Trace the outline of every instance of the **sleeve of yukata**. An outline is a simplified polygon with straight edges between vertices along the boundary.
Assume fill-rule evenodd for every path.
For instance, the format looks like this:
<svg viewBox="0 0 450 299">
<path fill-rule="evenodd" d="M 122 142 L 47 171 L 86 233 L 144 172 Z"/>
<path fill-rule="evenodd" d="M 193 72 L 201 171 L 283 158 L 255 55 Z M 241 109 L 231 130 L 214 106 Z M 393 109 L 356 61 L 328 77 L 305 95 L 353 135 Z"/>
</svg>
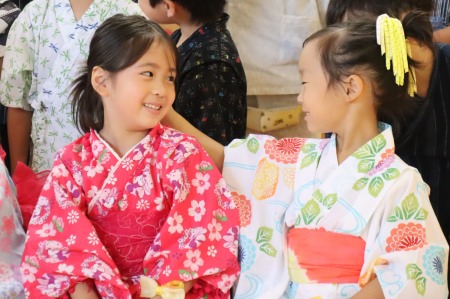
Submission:
<svg viewBox="0 0 450 299">
<path fill-rule="evenodd" d="M 210 158 L 196 141 L 190 139 L 179 143 L 175 150 L 165 156 L 162 168 L 164 189 L 172 205 L 169 215 L 161 230 L 146 256 L 144 264 L 146 274 L 162 284 L 175 280 L 187 281 L 196 280 L 195 285 L 188 294 L 186 298 L 202 298 L 206 296 L 210 298 L 228 298 L 230 289 L 239 274 L 239 268 L 237 259 L 239 224 L 239 217 L 237 209 L 228 191 L 224 180 Z"/>
<path fill-rule="evenodd" d="M 371 250 L 366 253 L 366 258 L 372 255 L 371 262 L 383 290 L 385 298 L 447 298 L 448 293 L 447 286 L 447 271 L 449 248 L 428 198 L 429 188 L 423 181 L 420 175 L 415 169 L 408 168 L 400 174 L 398 179 L 388 192 L 386 199 L 386 206 L 380 219 L 381 228 L 372 244 L 367 244 L 367 248 Z M 370 268 L 360 279 L 370 279 Z M 379 265 L 382 259 L 386 260 L 388 265 Z"/>
<path fill-rule="evenodd" d="M 0 103 L 8 107 L 22 108 L 31 112 L 32 108 L 28 102 L 28 96 L 32 81 L 32 71 L 33 71 L 35 55 L 33 45 L 36 43 L 31 19 L 27 12 L 28 10 L 24 10 L 17 18 L 11 27 L 8 35 L 3 63 L 2 74 L 0 84 Z"/>
<path fill-rule="evenodd" d="M 30 222 L 21 267 L 25 289 L 29 298 L 69 298 L 68 293 L 78 282 L 93 279 L 100 295 L 104 298 L 130 298 L 129 290 L 125 287 L 118 274 L 118 270 L 99 239 L 92 224 L 86 216 L 87 205 L 83 191 L 70 169 L 66 167 L 59 158 L 57 158 L 39 199 Z"/>
<path fill-rule="evenodd" d="M 190 70 L 181 83 L 177 97 L 177 101 L 180 106 L 177 106 L 177 110 L 181 111 L 195 127 L 223 145 L 227 145 L 232 139 L 244 137 L 246 124 L 245 119 L 242 115 L 242 111 L 247 111 L 246 102 L 242 100 L 246 92 L 244 85 L 232 67 L 228 63 L 217 61 L 202 64 Z M 241 121 L 242 123 L 234 125 L 233 121 Z"/>
<path fill-rule="evenodd" d="M 22 227 L 22 219 L 20 215 L 20 211 L 15 194 L 12 182 L 9 177 L 7 170 L 3 162 L 0 160 L 0 274 L 0 298 L 10 299 L 11 298 L 24 298 L 23 287 L 19 268 L 25 240 L 25 233 Z"/>
</svg>

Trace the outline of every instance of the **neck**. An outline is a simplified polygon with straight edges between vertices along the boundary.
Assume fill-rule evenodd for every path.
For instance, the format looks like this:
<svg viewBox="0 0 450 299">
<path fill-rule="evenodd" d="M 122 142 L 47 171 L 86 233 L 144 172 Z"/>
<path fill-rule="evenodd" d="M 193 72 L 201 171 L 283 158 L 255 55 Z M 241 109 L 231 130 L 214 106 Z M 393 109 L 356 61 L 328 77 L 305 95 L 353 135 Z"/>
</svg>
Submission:
<svg viewBox="0 0 450 299">
<path fill-rule="evenodd" d="M 86 11 L 93 2 L 95 0 L 70 0 L 70 2 L 76 21 L 80 20 Z"/>
<path fill-rule="evenodd" d="M 181 32 L 181 36 L 176 45 L 178 47 L 182 45 L 184 41 L 185 41 L 196 31 L 201 27 L 204 25 L 202 23 L 198 24 L 193 24 L 195 23 L 190 22 L 190 16 L 184 18 L 177 23 L 180 27 Z"/>
<path fill-rule="evenodd" d="M 429 86 L 434 64 L 434 51 L 426 46 L 425 45 L 421 45 L 413 39 L 409 39 L 411 50 L 412 58 L 418 62 L 419 62 L 419 66 L 415 68 L 416 79 L 417 83 L 417 93 L 421 98 L 426 98 L 428 91 Z"/>
<path fill-rule="evenodd" d="M 370 116 L 365 115 L 363 120 L 360 118 L 354 121 L 349 123 L 343 128 L 337 131 L 336 132 L 336 147 L 338 162 L 339 165 L 344 161 L 351 155 L 359 148 L 373 138 L 379 134 L 377 122 L 376 115 Z"/>
<path fill-rule="evenodd" d="M 148 131 L 128 131 L 124 130 L 120 132 L 111 128 L 106 126 L 99 132 L 100 135 L 111 147 L 120 157 L 122 157 L 148 134 Z"/>
</svg>

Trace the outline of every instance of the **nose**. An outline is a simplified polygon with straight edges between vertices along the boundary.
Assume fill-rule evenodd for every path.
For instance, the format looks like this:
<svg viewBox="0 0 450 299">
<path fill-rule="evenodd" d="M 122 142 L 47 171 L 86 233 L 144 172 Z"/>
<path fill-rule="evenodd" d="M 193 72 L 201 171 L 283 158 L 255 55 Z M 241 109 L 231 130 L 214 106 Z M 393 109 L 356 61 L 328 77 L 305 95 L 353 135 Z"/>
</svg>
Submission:
<svg viewBox="0 0 450 299">
<path fill-rule="evenodd" d="M 302 93 L 301 90 L 297 97 L 297 101 L 301 106 L 303 102 L 303 100 Z"/>
<path fill-rule="evenodd" d="M 154 79 L 152 83 L 152 93 L 157 96 L 160 97 L 164 97 L 167 93 L 168 85 L 167 87 L 163 79 Z"/>
</svg>

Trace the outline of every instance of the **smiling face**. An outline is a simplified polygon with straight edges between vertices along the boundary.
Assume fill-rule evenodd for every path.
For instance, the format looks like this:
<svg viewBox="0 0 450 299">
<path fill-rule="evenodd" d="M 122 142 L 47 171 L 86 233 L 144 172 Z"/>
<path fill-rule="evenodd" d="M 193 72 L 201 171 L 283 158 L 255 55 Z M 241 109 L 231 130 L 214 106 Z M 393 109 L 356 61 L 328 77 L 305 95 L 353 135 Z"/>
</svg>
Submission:
<svg viewBox="0 0 450 299">
<path fill-rule="evenodd" d="M 106 77 L 104 84 L 105 86 L 105 93 L 102 98 L 105 114 L 105 124 L 104 129 L 107 129 L 133 132 L 146 131 L 156 126 L 165 115 L 174 102 L 175 96 L 175 89 L 174 82 L 176 74 L 175 58 L 173 57 L 171 48 L 163 42 L 155 40 L 151 46 L 143 56 L 134 64 L 115 74 Z"/>
<path fill-rule="evenodd" d="M 298 98 L 298 102 L 302 105 L 302 109 L 305 114 L 305 120 L 309 131 L 316 133 L 324 133 L 333 132 L 341 126 L 342 121 L 345 117 L 346 110 L 345 95 L 344 87 L 340 85 L 334 87 L 328 85 L 328 81 L 325 73 L 322 67 L 317 48 L 317 40 L 312 40 L 305 45 L 301 53 L 299 60 L 299 67 L 300 75 L 302 79 L 300 92 Z"/>
</svg>

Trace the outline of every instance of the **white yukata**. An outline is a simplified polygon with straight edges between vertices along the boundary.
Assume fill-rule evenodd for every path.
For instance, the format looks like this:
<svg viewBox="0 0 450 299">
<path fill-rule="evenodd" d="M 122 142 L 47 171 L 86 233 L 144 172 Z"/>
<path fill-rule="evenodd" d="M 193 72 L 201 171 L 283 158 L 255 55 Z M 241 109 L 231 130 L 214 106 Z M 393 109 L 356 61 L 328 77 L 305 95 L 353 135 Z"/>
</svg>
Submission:
<svg viewBox="0 0 450 299">
<path fill-rule="evenodd" d="M 429 190 L 417 170 L 407 165 L 394 154 L 394 144 L 391 127 L 380 123 L 380 134 L 364 145 L 338 166 L 334 136 L 330 139 L 282 139 L 278 141 L 271 137 L 251 135 L 245 140 L 235 141 L 226 148 L 225 154 L 224 177 L 240 203 L 242 225 L 240 243 L 241 275 L 237 284 L 235 299 L 265 298 L 269 299 L 282 298 L 349 298 L 376 275 L 382 287 L 385 298 L 448 298 L 447 279 L 448 246 L 428 199 Z M 361 239 L 364 245 L 361 252 L 361 265 L 354 283 L 326 283 L 314 270 L 321 267 L 328 272 L 327 265 L 317 265 L 311 260 L 302 260 L 303 255 L 310 254 L 303 246 L 296 247 L 292 239 L 287 240 L 287 232 L 304 229 L 311 231 L 319 229 Z M 323 248 L 314 248 L 313 252 L 321 249 L 325 255 L 344 247 L 342 243 L 335 243 Z M 310 238 L 305 241 L 306 245 L 323 244 L 321 240 Z M 359 257 L 346 255 L 345 259 L 353 260 Z M 293 162 L 294 151 L 296 156 Z"/>
<path fill-rule="evenodd" d="M 70 84 L 77 76 L 88 54 L 90 40 L 95 30 L 105 19 L 119 13 L 128 14 L 142 14 L 138 5 L 130 0 L 94 0 L 80 20 L 76 21 L 69 0 L 34 0 L 27 5 L 16 20 L 11 28 L 7 42 L 0 87 L 0 100 L 3 105 L 33 111 L 31 139 L 33 143 L 32 166 L 34 171 L 48 170 L 52 166 L 56 151 L 74 140 L 81 135 L 73 124 L 71 113 L 71 104 L 69 100 Z"/>
</svg>

